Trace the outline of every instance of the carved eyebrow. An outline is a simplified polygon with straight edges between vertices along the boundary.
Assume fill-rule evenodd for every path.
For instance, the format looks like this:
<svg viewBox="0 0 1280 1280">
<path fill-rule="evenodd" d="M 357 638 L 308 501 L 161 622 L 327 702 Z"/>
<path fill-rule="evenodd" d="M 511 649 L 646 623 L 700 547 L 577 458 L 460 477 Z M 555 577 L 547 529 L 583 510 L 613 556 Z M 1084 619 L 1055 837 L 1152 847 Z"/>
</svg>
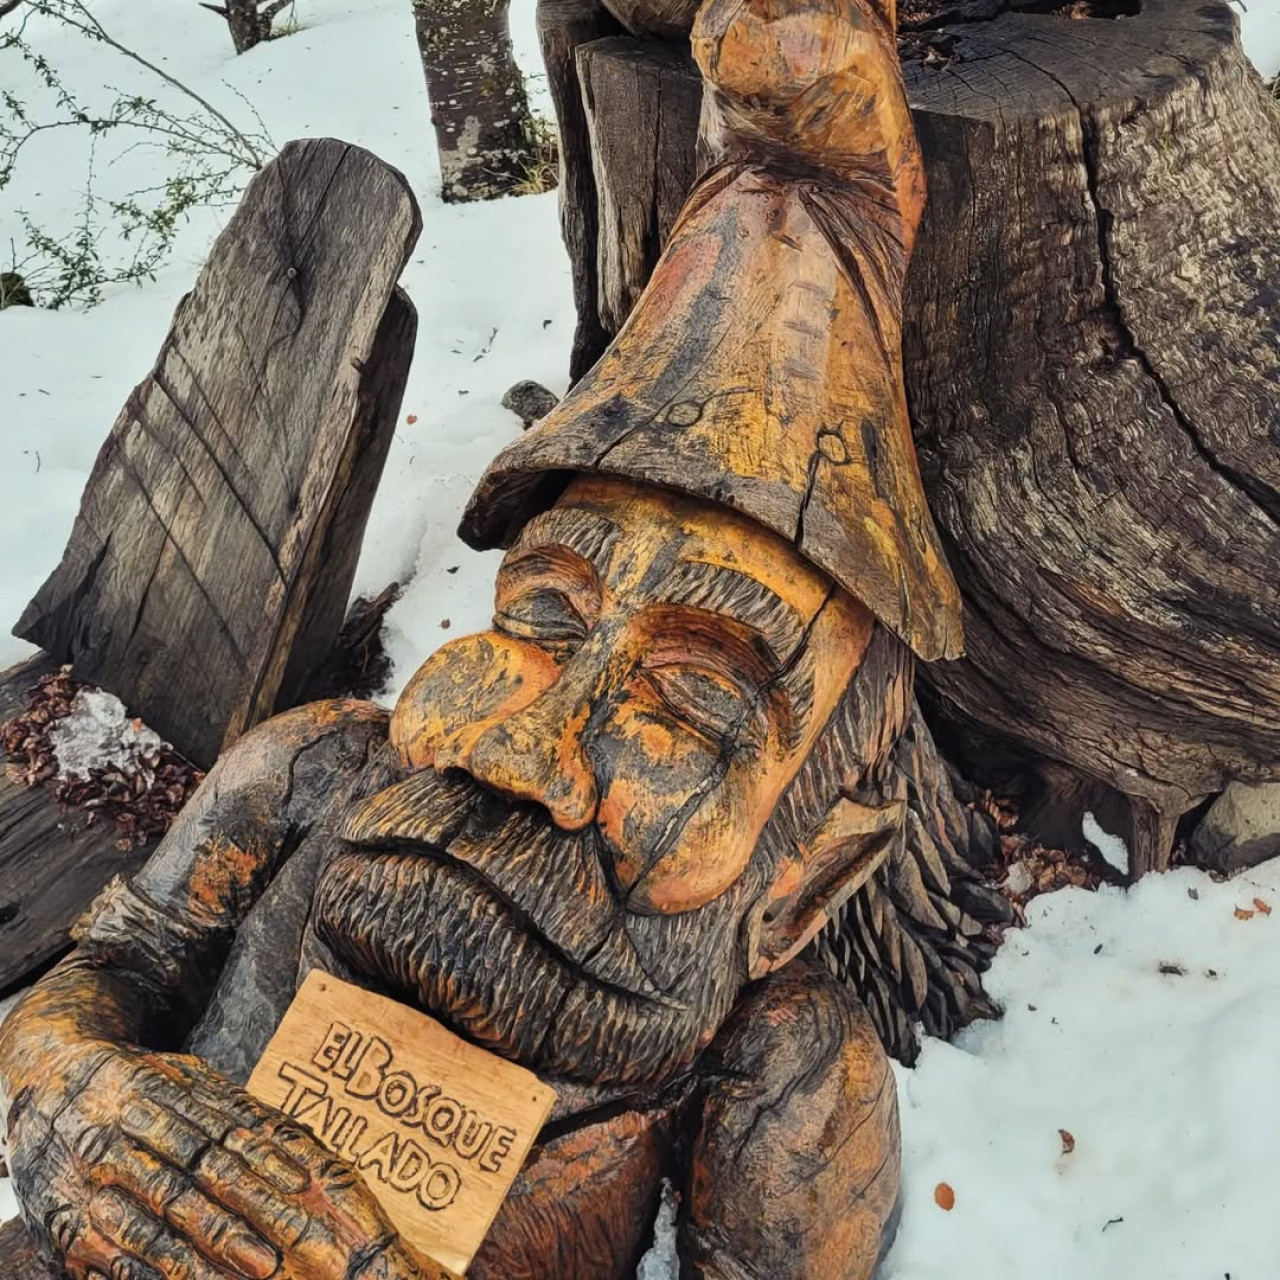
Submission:
<svg viewBox="0 0 1280 1280">
<path fill-rule="evenodd" d="M 508 554 L 514 556 L 547 548 L 560 547 L 573 551 L 590 564 L 601 578 L 606 577 L 610 558 L 619 533 L 616 523 L 599 513 L 582 507 L 563 506 L 549 509 L 527 523 Z"/>
<path fill-rule="evenodd" d="M 726 567 L 699 561 L 682 561 L 677 563 L 660 588 L 661 602 L 704 610 L 733 619 L 754 630 L 765 642 L 772 667 L 780 670 L 789 662 L 804 638 L 805 625 L 798 611 L 770 589 L 748 575 Z"/>
</svg>

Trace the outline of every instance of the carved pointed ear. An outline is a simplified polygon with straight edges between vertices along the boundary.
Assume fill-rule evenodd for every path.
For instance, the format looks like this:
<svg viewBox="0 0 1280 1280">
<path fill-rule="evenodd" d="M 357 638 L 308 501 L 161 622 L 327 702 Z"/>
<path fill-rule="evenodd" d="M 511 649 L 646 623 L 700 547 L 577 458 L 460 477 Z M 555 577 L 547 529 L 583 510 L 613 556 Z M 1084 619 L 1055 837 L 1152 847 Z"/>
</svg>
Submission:
<svg viewBox="0 0 1280 1280">
<path fill-rule="evenodd" d="M 906 804 L 898 799 L 881 806 L 867 806 L 842 796 L 828 813 L 806 848 L 780 866 L 770 889 L 753 910 L 747 921 L 747 953 L 749 977 L 757 979 L 789 962 L 816 936 L 845 902 L 876 872 L 903 838 Z"/>
</svg>

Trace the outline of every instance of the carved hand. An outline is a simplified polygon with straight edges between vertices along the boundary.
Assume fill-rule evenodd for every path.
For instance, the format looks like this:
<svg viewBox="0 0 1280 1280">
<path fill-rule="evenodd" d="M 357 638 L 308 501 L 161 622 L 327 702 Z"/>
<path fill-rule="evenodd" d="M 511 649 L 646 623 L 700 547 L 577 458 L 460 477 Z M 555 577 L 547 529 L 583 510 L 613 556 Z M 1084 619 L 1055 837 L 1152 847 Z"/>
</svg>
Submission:
<svg viewBox="0 0 1280 1280">
<path fill-rule="evenodd" d="M 429 1280 L 446 1274 L 418 1261 L 398 1239 L 356 1173 L 295 1126 L 192 1057 L 151 1053 L 98 1041 L 81 1041 L 50 1055 L 47 1079 L 20 1091 L 10 1115 L 10 1160 L 25 1211 L 49 1236 L 75 1280 L 326 1280 Z"/>
</svg>

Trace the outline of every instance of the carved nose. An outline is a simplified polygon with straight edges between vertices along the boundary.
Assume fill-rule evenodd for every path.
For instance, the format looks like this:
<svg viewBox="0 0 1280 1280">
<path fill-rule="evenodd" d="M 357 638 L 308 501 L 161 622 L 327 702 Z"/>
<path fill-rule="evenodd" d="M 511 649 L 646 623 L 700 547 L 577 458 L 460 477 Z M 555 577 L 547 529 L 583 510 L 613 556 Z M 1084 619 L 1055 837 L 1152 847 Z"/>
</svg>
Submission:
<svg viewBox="0 0 1280 1280">
<path fill-rule="evenodd" d="M 488 728 L 460 750 L 437 755 L 436 768 L 461 766 L 483 785 L 506 796 L 542 804 L 558 827 L 570 831 L 583 830 L 595 817 L 598 799 L 594 773 L 583 749 L 581 734 L 591 710 L 586 701 L 566 713 L 556 706 L 557 698 L 545 695 L 520 712 Z"/>
</svg>

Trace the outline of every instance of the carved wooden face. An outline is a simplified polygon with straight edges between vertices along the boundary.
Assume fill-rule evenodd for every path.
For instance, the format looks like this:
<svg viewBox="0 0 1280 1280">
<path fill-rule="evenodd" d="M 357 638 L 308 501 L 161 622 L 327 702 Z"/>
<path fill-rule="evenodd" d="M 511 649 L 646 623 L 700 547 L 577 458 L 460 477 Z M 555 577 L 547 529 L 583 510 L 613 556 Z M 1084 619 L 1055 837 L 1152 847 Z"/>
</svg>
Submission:
<svg viewBox="0 0 1280 1280">
<path fill-rule="evenodd" d="M 332 941 L 349 959 L 402 979 L 427 1004 L 495 1047 L 547 1069 L 593 1079 L 657 1076 L 686 1061 L 712 1036 L 746 978 L 795 948 L 806 878 L 803 860 L 756 857 L 762 834 L 866 651 L 874 627 L 869 614 L 771 532 L 723 508 L 620 481 L 594 478 L 573 482 L 557 506 L 528 523 L 498 571 L 494 629 L 447 644 L 423 664 L 392 715 L 391 740 L 410 776 L 364 803 L 348 824 L 348 837 L 383 860 L 339 865 L 320 913 Z M 769 930 L 770 902 L 786 904 L 787 924 Z M 431 932 L 412 958 L 395 942 Z M 422 899 L 412 918 L 405 899 Z"/>
</svg>

